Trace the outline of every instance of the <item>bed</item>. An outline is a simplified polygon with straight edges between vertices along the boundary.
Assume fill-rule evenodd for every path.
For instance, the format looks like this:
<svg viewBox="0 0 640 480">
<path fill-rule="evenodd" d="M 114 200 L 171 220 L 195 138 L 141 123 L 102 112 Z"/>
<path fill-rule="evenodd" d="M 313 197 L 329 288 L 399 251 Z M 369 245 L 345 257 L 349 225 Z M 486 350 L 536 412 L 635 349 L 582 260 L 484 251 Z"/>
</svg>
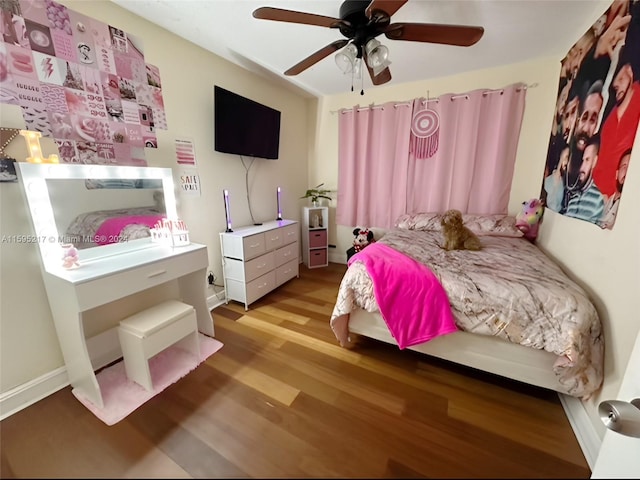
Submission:
<svg viewBox="0 0 640 480">
<path fill-rule="evenodd" d="M 422 213 L 401 216 L 393 229 L 352 258 L 341 282 L 330 322 L 337 339 L 343 347 L 352 348 L 353 333 L 383 341 L 520 381 L 584 399 L 588 398 L 601 386 L 603 374 L 603 341 L 601 325 L 596 309 L 583 289 L 568 277 L 561 268 L 532 243 L 525 239 L 515 225 L 515 218 L 507 215 L 464 215 L 465 224 L 480 236 L 483 246 L 481 251 L 454 250 L 449 252 L 441 248 L 440 214 Z M 455 326 L 453 331 L 442 328 L 430 337 L 418 337 L 412 342 L 399 336 L 398 326 L 407 322 L 406 303 L 420 309 L 421 328 L 432 328 L 433 322 L 441 322 L 441 313 L 433 314 L 424 306 L 433 302 L 419 290 L 409 292 L 412 300 L 387 298 L 380 294 L 402 280 L 405 272 L 398 269 L 404 262 L 388 260 L 389 265 L 374 269 L 391 250 L 406 258 L 419 269 L 429 271 L 446 295 Z"/>
<path fill-rule="evenodd" d="M 165 217 L 164 212 L 156 206 L 101 210 L 81 213 L 74 218 L 65 232 L 65 238 L 77 248 L 81 249 L 110 244 L 129 241 L 146 237 L 150 237 L 150 229 L 160 220 Z"/>
</svg>

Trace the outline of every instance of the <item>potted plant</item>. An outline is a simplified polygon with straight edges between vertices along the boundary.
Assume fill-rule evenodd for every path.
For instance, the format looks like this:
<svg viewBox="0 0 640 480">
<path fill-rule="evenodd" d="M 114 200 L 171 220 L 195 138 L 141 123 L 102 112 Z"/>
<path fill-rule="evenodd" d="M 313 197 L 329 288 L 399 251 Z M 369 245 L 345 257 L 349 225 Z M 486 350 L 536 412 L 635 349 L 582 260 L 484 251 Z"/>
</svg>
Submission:
<svg viewBox="0 0 640 480">
<path fill-rule="evenodd" d="M 306 190 L 305 194 L 301 198 L 311 198 L 311 202 L 314 207 L 319 206 L 319 199 L 322 198 L 329 200 L 333 200 L 330 196 L 326 195 L 331 192 L 330 190 L 321 188 L 325 184 L 322 183 L 311 189 Z"/>
</svg>

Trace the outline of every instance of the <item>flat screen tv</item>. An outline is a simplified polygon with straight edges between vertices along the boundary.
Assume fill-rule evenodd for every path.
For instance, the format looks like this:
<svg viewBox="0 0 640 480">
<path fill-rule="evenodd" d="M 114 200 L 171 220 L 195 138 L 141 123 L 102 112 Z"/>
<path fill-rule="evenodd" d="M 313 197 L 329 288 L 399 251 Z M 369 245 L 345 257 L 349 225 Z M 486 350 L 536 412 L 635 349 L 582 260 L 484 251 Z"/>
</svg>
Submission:
<svg viewBox="0 0 640 480">
<path fill-rule="evenodd" d="M 270 159 L 278 159 L 279 145 L 281 112 L 215 85 L 214 90 L 214 148 L 218 152 Z"/>
</svg>

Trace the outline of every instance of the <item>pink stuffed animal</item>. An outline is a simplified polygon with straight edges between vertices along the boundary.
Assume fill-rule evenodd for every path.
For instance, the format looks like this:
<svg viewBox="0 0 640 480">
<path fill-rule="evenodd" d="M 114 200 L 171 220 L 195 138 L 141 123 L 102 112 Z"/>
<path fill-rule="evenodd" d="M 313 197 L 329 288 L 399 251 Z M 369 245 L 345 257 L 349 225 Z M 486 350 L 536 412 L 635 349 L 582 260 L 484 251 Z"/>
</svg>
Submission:
<svg viewBox="0 0 640 480">
<path fill-rule="evenodd" d="M 80 265 L 79 260 L 79 253 L 77 249 L 71 244 L 62 244 L 63 251 L 63 255 L 62 259 L 63 263 L 62 266 L 67 269 L 78 267 Z"/>
<path fill-rule="evenodd" d="M 524 234 L 524 237 L 531 241 L 535 241 L 537 237 L 539 226 L 544 210 L 544 206 L 541 200 L 537 198 L 533 198 L 523 203 L 522 211 L 516 215 L 516 227 L 520 229 Z"/>
</svg>

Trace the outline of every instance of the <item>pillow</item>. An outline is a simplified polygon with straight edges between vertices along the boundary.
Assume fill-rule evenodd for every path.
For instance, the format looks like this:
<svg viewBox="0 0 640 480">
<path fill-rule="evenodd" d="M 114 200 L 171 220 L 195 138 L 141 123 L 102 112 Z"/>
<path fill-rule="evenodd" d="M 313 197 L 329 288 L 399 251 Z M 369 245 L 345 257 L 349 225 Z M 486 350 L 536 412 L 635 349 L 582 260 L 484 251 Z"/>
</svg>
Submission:
<svg viewBox="0 0 640 480">
<path fill-rule="evenodd" d="M 524 233 L 516 227 L 516 217 L 504 214 L 463 214 L 463 219 L 464 225 L 477 235 L 482 236 L 493 236 L 522 237 Z M 440 221 L 444 213 L 417 213 L 415 214 L 404 214 L 399 217 L 395 224 L 396 228 L 412 230 L 427 231 L 441 231 L 442 227 Z"/>
<path fill-rule="evenodd" d="M 516 226 L 516 217 L 503 214 L 481 215 L 463 214 L 463 220 L 465 225 L 478 236 L 492 236 L 521 237 L 525 234 Z"/>
<path fill-rule="evenodd" d="M 418 213 L 414 214 L 403 214 L 396 220 L 395 227 L 401 229 L 427 231 L 441 231 L 441 220 L 443 216 L 443 213 Z"/>
</svg>

